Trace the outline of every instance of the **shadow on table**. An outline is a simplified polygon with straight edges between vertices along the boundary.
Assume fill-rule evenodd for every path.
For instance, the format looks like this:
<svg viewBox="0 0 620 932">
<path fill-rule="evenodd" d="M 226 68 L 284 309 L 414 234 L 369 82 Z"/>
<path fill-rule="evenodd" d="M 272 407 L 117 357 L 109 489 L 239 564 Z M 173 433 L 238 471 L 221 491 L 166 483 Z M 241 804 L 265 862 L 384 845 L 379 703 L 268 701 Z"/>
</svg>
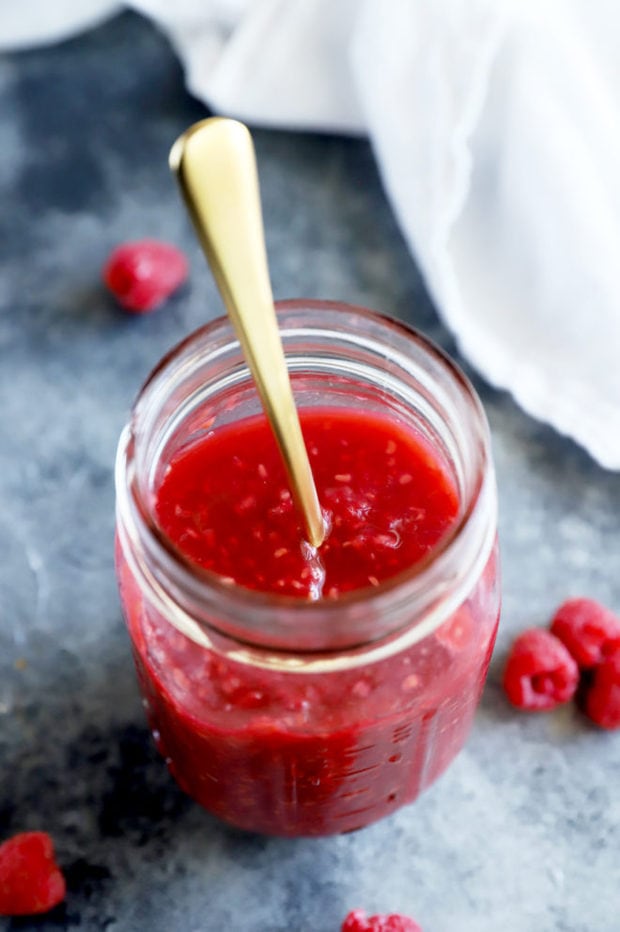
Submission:
<svg viewBox="0 0 620 932">
<path fill-rule="evenodd" d="M 111 646 L 110 655 L 84 659 L 84 666 L 89 672 L 78 691 L 61 676 L 18 694 L 5 731 L 0 736 L 0 839 L 21 831 L 42 830 L 50 832 L 69 887 L 66 903 L 42 917 L 13 918 L 7 928 L 47 930 L 80 926 L 99 931 L 115 924 L 114 903 L 121 902 L 137 873 L 150 863 L 156 874 L 190 838 L 192 857 L 208 857 L 209 848 L 241 844 L 245 836 L 251 849 L 261 845 L 263 840 L 232 831 L 204 812 L 178 788 L 157 751 L 142 714 L 128 644 L 126 653 Z"/>
</svg>

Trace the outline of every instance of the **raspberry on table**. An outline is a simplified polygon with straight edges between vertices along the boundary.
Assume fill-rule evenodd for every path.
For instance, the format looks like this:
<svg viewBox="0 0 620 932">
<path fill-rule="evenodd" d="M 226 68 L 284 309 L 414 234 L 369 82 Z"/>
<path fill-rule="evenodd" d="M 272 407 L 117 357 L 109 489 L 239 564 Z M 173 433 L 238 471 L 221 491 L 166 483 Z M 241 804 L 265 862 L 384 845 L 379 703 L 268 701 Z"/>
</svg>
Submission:
<svg viewBox="0 0 620 932">
<path fill-rule="evenodd" d="M 602 728 L 612 730 L 620 727 L 620 648 L 607 657 L 595 668 L 592 681 L 585 690 L 584 709 L 589 718 Z"/>
<path fill-rule="evenodd" d="M 551 633 L 543 629 L 533 628 L 525 631 L 515 640 L 509 654 L 504 672 L 503 685 L 509 700 L 518 708 L 534 711 L 548 710 L 568 701 L 574 696 L 578 685 L 579 673 L 577 664 L 563 643 Z"/>
<path fill-rule="evenodd" d="M 159 306 L 183 284 L 188 274 L 188 263 L 186 257 L 176 246 L 156 240 L 146 239 L 125 243 L 115 248 L 108 258 L 103 270 L 103 281 L 122 307 L 133 313 L 144 313 L 152 310 Z"/>
<path fill-rule="evenodd" d="M 16 835 L 0 845 L 0 915 L 9 916 L 24 916 L 46 913 L 64 900 L 66 891 L 65 880 L 54 858 L 53 844 L 49 835 L 44 832 L 27 832 Z"/>
<path fill-rule="evenodd" d="M 581 669 L 589 669 L 595 667 L 610 654 L 620 649 L 620 618 L 599 602 L 589 598 L 573 598 L 564 602 L 554 614 L 551 625 L 551 632 L 563 642 Z"/>
<path fill-rule="evenodd" d="M 422 932 L 421 927 L 411 918 L 397 914 L 367 916 L 364 910 L 356 909 L 348 914 L 341 927 L 341 932 Z"/>
</svg>

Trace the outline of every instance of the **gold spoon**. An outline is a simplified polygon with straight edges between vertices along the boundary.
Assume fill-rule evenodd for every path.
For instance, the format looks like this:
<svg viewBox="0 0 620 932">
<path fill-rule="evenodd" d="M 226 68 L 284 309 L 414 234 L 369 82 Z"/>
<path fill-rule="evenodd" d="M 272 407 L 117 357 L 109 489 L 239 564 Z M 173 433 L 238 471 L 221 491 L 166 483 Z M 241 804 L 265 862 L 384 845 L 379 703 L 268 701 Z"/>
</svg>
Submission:
<svg viewBox="0 0 620 932">
<path fill-rule="evenodd" d="M 203 120 L 191 126 L 173 145 L 169 158 L 171 170 L 176 174 L 185 202 L 242 348 L 285 463 L 295 503 L 303 518 L 309 541 L 317 549 L 324 540 L 326 530 L 293 396 L 276 317 L 267 264 L 255 153 L 250 133 L 245 125 L 232 119 L 215 117 Z"/>
</svg>

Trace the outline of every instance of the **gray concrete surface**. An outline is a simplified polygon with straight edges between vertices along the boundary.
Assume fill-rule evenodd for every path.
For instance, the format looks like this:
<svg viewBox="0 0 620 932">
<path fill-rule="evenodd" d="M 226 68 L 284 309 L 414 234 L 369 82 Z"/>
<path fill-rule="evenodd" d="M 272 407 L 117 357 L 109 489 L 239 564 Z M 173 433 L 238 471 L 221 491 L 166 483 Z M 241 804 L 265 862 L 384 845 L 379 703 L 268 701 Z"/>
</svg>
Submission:
<svg viewBox="0 0 620 932">
<path fill-rule="evenodd" d="M 620 929 L 620 734 L 598 733 L 572 708 L 542 717 L 525 717 L 508 708 L 499 685 L 503 658 L 512 635 L 527 625 L 546 621 L 557 602 L 569 594 L 590 593 L 620 611 L 620 477 L 601 471 L 578 447 L 525 416 L 510 399 L 475 378 L 490 418 L 498 471 L 504 575 L 504 615 L 487 688 L 469 745 L 446 775 L 415 806 L 357 834 L 321 840 L 286 841 L 244 836 L 220 824 L 182 795 L 157 758 L 143 718 L 113 576 L 113 459 L 118 435 L 139 384 L 164 350 L 221 309 L 215 290 L 188 225 L 166 165 L 170 143 L 205 110 L 185 93 L 179 68 L 164 40 L 143 20 L 127 14 L 86 35 L 56 47 L 0 57 L 0 839 L 16 831 L 43 827 L 52 833 L 70 885 L 67 903 L 42 920 L 0 920 L 3 929 L 72 929 L 164 932 L 336 932 L 348 908 L 410 912 L 428 932 L 611 932 Z M 385 201 L 370 147 L 361 140 L 256 132 L 275 295 L 341 298 L 385 310 L 417 325 L 458 358 L 458 351 L 436 314 Z M 111 246 L 146 234 L 173 240 L 189 252 L 192 283 L 159 312 L 139 320 L 121 314 L 99 284 L 100 268 Z"/>
</svg>

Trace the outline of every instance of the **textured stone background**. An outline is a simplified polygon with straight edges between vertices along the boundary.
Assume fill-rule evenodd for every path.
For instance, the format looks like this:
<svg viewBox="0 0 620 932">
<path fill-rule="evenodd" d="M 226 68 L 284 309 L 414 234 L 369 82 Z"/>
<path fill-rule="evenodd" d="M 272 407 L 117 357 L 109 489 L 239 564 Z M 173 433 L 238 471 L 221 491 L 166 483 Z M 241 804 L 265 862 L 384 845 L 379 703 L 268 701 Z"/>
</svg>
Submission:
<svg viewBox="0 0 620 932">
<path fill-rule="evenodd" d="M 489 681 L 470 743 L 448 774 L 413 807 L 355 835 L 295 842 L 248 837 L 220 825 L 181 794 L 157 758 L 144 723 L 116 594 L 112 563 L 113 507 L 112 467 L 117 437 L 139 384 L 164 350 L 221 309 L 213 285 L 193 239 L 167 168 L 169 144 L 205 110 L 184 93 L 180 71 L 166 43 L 146 22 L 127 14 L 87 35 L 54 48 L 0 57 L 0 839 L 15 831 L 43 827 L 52 832 L 70 884 L 67 903 L 42 921 L 0 920 L 5 929 L 70 929 L 178 932 L 335 932 L 349 907 L 411 912 L 428 932 L 611 932 L 620 928 L 620 736 L 597 733 L 571 709 L 543 717 L 523 717 L 508 709 L 498 685 L 502 660 L 512 634 L 544 619 L 567 593 L 590 593 L 620 610 L 620 478 L 602 471 L 577 447 L 529 419 L 505 396 L 476 381 L 490 417 L 498 471 L 504 568 L 504 616 Z M 437 317 L 386 205 L 371 152 L 365 141 L 257 131 L 256 140 L 275 293 L 278 297 L 317 296 L 356 301 L 409 319 L 454 354 L 454 344 Z M 99 285 L 100 266 L 114 243 L 147 234 L 176 241 L 192 256 L 192 284 L 159 313 L 140 320 L 121 315 Z"/>
</svg>

